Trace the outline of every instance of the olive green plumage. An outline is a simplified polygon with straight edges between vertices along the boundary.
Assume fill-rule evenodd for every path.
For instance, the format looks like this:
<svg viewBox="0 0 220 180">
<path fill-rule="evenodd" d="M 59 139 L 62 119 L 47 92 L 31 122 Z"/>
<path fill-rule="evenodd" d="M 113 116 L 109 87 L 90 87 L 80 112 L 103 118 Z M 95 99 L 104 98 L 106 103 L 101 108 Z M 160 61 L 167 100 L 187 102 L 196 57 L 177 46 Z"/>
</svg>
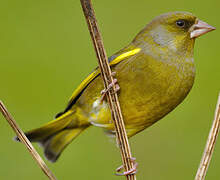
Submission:
<svg viewBox="0 0 220 180">
<path fill-rule="evenodd" d="M 116 72 L 116 77 L 120 86 L 120 90 L 118 94 L 128 136 L 130 137 L 150 126 L 174 109 L 177 105 L 181 103 L 192 87 L 195 75 L 195 69 L 193 57 L 193 49 L 195 39 L 190 37 L 190 28 L 199 20 L 190 13 L 182 12 L 175 12 L 162 15 L 156 18 L 143 29 L 128 46 L 118 52 L 109 58 L 112 71 Z M 26 133 L 27 137 L 32 141 L 39 142 L 44 146 L 46 157 L 53 162 L 56 161 L 63 149 L 78 135 L 85 129 L 92 125 L 102 127 L 110 135 L 114 135 L 114 127 L 111 120 L 111 115 L 106 101 L 101 102 L 101 91 L 103 88 L 103 83 L 97 68 L 86 80 L 85 79 L 73 94 L 67 107 L 64 111 L 58 114 L 55 120 L 39 128 Z M 178 19 L 184 21 L 184 26 L 180 26 L 181 23 L 177 24 Z"/>
</svg>

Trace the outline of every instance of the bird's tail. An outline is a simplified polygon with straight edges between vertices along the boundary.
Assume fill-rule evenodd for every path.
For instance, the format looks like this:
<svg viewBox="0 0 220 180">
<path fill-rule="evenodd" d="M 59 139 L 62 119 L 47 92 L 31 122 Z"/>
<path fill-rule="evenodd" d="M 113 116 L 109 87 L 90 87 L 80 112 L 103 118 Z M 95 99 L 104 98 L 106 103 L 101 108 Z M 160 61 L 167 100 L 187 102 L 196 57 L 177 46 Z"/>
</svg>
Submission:
<svg viewBox="0 0 220 180">
<path fill-rule="evenodd" d="M 73 114 L 70 112 L 66 112 L 66 113 L 60 116 L 56 119 L 39 128 L 31 130 L 25 133 L 28 139 L 32 142 L 37 142 L 43 147 L 45 156 L 49 161 L 54 162 L 57 160 L 61 153 L 70 142 L 75 138 L 85 129 L 89 126 L 89 124 L 81 125 L 80 126 L 76 123 L 79 122 L 73 119 Z M 18 141 L 19 141 L 18 137 L 14 138 Z"/>
</svg>

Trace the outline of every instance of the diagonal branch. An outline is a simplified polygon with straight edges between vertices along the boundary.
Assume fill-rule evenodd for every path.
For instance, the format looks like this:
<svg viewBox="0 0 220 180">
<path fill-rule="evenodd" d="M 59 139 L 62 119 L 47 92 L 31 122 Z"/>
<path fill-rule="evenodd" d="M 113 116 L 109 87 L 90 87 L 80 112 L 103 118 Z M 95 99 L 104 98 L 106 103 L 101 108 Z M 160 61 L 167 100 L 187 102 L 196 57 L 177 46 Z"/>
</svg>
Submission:
<svg viewBox="0 0 220 180">
<path fill-rule="evenodd" d="M 95 49 L 99 64 L 99 67 L 101 71 L 101 75 L 103 79 L 105 89 L 108 89 L 109 84 L 114 84 L 113 82 L 112 73 L 110 67 L 108 63 L 106 52 L 105 50 L 100 32 L 98 28 L 97 22 L 91 2 L 91 0 L 81 0 L 81 3 L 83 10 L 88 26 L 93 43 Z M 131 170 L 134 166 L 134 165 L 131 159 L 132 159 L 131 152 L 126 132 L 123 119 L 117 94 L 115 90 L 116 90 L 115 85 L 112 85 L 114 86 L 108 90 L 110 91 L 107 91 L 107 98 L 112 117 L 115 126 L 117 142 L 119 146 L 125 171 L 127 171 Z M 126 176 L 128 180 L 136 180 L 136 175 L 134 174 L 132 175 L 128 175 Z"/>
<path fill-rule="evenodd" d="M 211 128 L 210 131 L 207 141 L 206 145 L 201 162 L 196 175 L 195 180 L 204 180 L 208 169 L 209 164 L 211 160 L 214 149 L 218 135 L 220 126 L 220 95 L 219 93 L 218 101 L 216 106 L 215 117 Z"/>
<path fill-rule="evenodd" d="M 16 122 L 6 108 L 4 104 L 0 101 L 0 110 L 3 115 L 10 125 L 11 127 L 14 131 L 18 137 L 20 141 L 24 144 L 30 153 L 33 158 L 37 163 L 45 174 L 50 180 L 56 180 L 55 176 L 54 176 L 45 163 L 35 149 L 27 138 L 23 132 L 19 127 Z"/>
</svg>

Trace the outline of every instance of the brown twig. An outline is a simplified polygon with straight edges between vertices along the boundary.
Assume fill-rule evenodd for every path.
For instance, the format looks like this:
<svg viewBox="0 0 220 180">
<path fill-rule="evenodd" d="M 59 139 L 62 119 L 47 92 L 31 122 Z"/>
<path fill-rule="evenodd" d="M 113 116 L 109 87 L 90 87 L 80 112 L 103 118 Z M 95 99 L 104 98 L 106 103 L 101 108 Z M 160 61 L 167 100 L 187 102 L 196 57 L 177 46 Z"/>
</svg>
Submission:
<svg viewBox="0 0 220 180">
<path fill-rule="evenodd" d="M 201 160 L 200 165 L 197 172 L 195 179 L 196 180 L 204 180 L 208 169 L 209 164 L 211 160 L 215 144 L 216 144 L 217 137 L 219 132 L 220 124 L 220 93 L 218 99 L 218 100 L 215 113 L 215 117 L 211 128 L 210 131 L 207 141 L 206 146 L 204 151 L 203 156 Z"/>
<path fill-rule="evenodd" d="M 88 26 L 89 30 L 93 43 L 95 49 L 99 64 L 99 67 L 101 71 L 101 75 L 103 79 L 105 89 L 107 89 L 109 84 L 113 84 L 113 80 L 111 71 L 107 58 L 106 51 L 105 51 L 101 35 L 99 31 L 93 8 L 91 2 L 91 0 L 80 0 L 83 10 Z M 107 93 L 107 98 L 113 121 L 115 126 L 117 142 L 119 146 L 125 171 L 128 171 L 134 167 L 134 163 L 130 160 L 132 159 L 131 152 L 126 132 L 123 119 L 117 94 L 115 90 L 116 90 L 115 85 L 113 85 L 113 86 Z M 126 176 L 128 180 L 134 180 L 136 179 L 136 175 L 135 174 Z"/>
<path fill-rule="evenodd" d="M 24 144 L 30 153 L 31 155 L 40 167 L 47 177 L 51 180 L 56 180 L 55 176 L 54 176 L 45 163 L 37 152 L 32 145 L 23 132 L 19 127 L 16 122 L 11 115 L 3 103 L 0 100 L 0 110 L 3 115 L 14 131 L 18 137 L 20 141 Z"/>
</svg>

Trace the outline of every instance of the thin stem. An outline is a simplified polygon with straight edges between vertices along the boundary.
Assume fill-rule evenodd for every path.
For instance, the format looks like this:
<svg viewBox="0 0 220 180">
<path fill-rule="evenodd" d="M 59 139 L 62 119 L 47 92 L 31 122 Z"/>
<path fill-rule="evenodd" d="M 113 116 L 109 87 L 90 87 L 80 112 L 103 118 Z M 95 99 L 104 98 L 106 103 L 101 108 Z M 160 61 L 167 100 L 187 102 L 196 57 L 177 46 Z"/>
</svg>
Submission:
<svg viewBox="0 0 220 180">
<path fill-rule="evenodd" d="M 16 122 L 11 115 L 3 103 L 3 102 L 0 101 L 0 110 L 3 115 L 20 140 L 26 147 L 30 153 L 33 158 L 37 163 L 45 174 L 50 180 L 56 180 L 55 176 L 54 176 L 45 163 L 37 152 L 32 145 L 23 132 L 19 127 Z"/>
<path fill-rule="evenodd" d="M 207 141 L 206 146 L 204 151 L 203 156 L 201 160 L 200 165 L 197 172 L 195 179 L 196 180 L 204 180 L 208 169 L 209 164 L 211 160 L 214 149 L 218 135 L 220 126 L 220 93 L 219 95 L 216 107 L 215 116 Z"/>
<path fill-rule="evenodd" d="M 105 89 L 107 89 L 109 84 L 113 83 L 112 73 L 107 59 L 106 51 L 105 51 L 102 39 L 100 32 L 98 28 L 97 22 L 91 2 L 91 0 L 80 0 L 83 10 L 88 26 L 89 31 L 93 42 L 94 47 L 99 64 L 99 67 L 101 71 L 101 75 L 103 80 Z M 132 157 L 130 148 L 125 128 L 123 119 L 117 94 L 115 90 L 115 86 L 113 86 L 107 93 L 107 99 L 111 113 L 113 122 L 114 122 L 116 132 L 116 136 L 117 142 L 119 146 L 125 171 L 128 171 L 134 167 L 134 163 L 131 161 Z M 128 175 L 126 176 L 128 180 L 136 180 L 136 175 L 134 174 L 132 175 Z"/>
</svg>

